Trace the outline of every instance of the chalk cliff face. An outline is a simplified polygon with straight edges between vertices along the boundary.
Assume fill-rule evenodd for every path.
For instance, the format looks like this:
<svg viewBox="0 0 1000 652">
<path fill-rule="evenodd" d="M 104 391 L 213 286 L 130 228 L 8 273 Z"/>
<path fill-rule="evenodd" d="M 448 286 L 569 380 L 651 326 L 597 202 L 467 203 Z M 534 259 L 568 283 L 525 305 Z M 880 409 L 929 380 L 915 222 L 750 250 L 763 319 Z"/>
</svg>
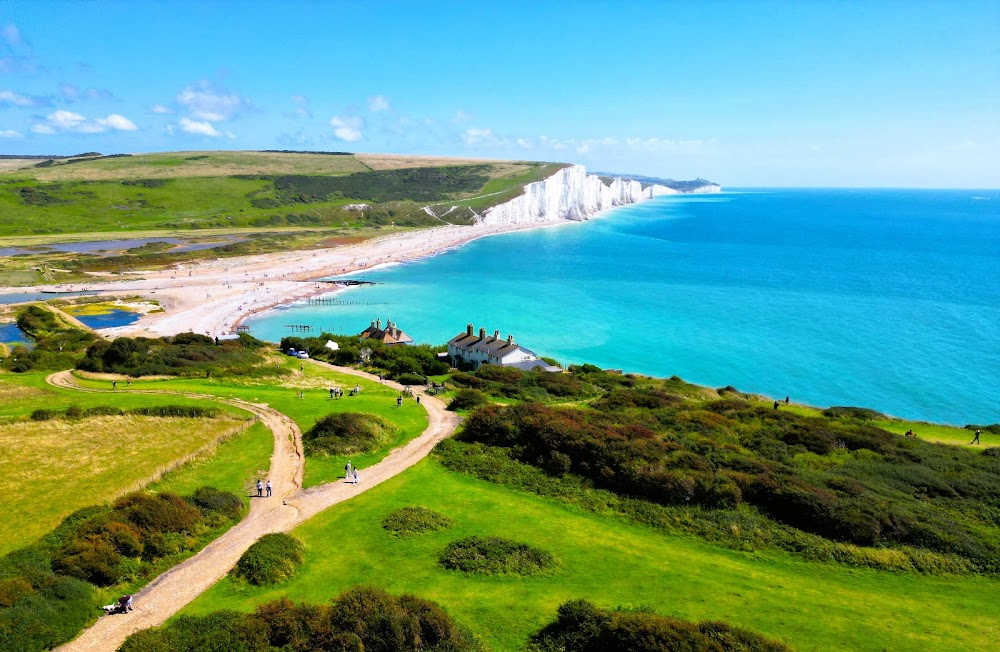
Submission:
<svg viewBox="0 0 1000 652">
<path fill-rule="evenodd" d="M 721 192 L 721 186 L 717 184 L 708 184 L 689 191 L 688 190 L 688 194 L 713 194 Z"/>
<path fill-rule="evenodd" d="M 544 180 L 526 185 L 522 195 L 510 201 L 488 209 L 479 218 L 480 223 L 490 225 L 503 225 L 562 220 L 587 220 L 597 212 L 616 206 L 640 202 L 651 197 L 668 194 L 677 194 L 676 190 L 660 185 L 651 185 L 643 190 L 641 182 L 616 179 L 608 186 L 597 176 L 587 174 L 584 166 L 574 165 L 560 170 Z"/>
</svg>

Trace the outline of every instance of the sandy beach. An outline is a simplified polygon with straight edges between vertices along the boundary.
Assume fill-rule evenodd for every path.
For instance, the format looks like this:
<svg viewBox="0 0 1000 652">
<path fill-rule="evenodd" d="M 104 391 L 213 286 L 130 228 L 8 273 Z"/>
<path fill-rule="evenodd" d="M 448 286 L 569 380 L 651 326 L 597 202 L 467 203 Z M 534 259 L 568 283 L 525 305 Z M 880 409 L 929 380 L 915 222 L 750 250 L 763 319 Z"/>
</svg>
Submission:
<svg viewBox="0 0 1000 652">
<path fill-rule="evenodd" d="M 112 337 L 123 335 L 155 337 L 190 331 L 216 337 L 233 333 L 242 320 L 256 313 L 301 299 L 337 291 L 336 284 L 317 282 L 320 278 L 366 271 L 381 265 L 403 262 L 436 254 L 482 237 L 529 229 L 576 223 L 567 219 L 510 226 L 465 226 L 449 225 L 394 234 L 340 247 L 220 259 L 180 265 L 168 270 L 138 271 L 121 274 L 95 275 L 92 282 L 2 289 L 0 293 L 7 293 L 45 290 L 51 292 L 97 291 L 108 296 L 134 295 L 157 301 L 165 311 L 145 315 L 129 326 L 100 330 L 102 334 Z"/>
</svg>

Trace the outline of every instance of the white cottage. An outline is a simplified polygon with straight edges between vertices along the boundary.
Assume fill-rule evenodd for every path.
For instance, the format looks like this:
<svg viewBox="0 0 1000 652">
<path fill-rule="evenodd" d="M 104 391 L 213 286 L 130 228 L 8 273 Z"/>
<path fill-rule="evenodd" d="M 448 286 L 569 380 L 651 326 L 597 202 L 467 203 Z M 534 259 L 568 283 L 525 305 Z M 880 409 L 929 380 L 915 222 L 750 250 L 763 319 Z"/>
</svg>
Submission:
<svg viewBox="0 0 1000 652">
<path fill-rule="evenodd" d="M 458 334 L 448 342 L 448 354 L 453 365 L 457 366 L 461 361 L 472 365 L 476 370 L 483 364 L 492 364 L 517 367 L 524 370 L 540 367 L 547 371 L 562 371 L 559 367 L 552 366 L 540 359 L 533 352 L 518 345 L 510 334 L 506 339 L 500 339 L 500 331 L 496 330 L 492 336 L 487 336 L 484 328 L 480 328 L 477 336 L 474 332 L 474 325 L 469 323 L 465 332 Z"/>
</svg>

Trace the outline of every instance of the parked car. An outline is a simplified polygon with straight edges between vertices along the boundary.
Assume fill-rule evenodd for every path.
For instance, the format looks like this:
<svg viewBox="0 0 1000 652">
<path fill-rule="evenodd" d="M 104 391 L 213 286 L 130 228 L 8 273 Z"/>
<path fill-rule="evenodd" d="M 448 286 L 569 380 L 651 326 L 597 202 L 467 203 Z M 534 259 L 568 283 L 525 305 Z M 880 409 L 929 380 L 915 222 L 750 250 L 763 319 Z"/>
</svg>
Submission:
<svg viewBox="0 0 1000 652">
<path fill-rule="evenodd" d="M 297 357 L 301 359 L 307 359 L 311 356 L 305 351 L 301 351 L 297 353 Z"/>
</svg>

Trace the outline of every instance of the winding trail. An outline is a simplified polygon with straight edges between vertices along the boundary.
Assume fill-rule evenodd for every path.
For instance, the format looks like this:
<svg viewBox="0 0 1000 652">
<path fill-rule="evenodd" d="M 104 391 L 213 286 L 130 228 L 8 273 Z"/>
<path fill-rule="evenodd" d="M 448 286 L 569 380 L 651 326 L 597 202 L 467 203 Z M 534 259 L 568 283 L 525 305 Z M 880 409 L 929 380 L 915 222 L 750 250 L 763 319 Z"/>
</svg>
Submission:
<svg viewBox="0 0 1000 652">
<path fill-rule="evenodd" d="M 241 521 L 192 557 L 163 573 L 135 595 L 135 610 L 129 613 L 102 617 L 75 639 L 56 649 L 65 652 L 106 652 L 116 650 L 131 633 L 162 624 L 229 572 L 246 549 L 262 535 L 275 532 L 286 532 L 325 509 L 359 494 L 391 478 L 423 459 L 439 441 L 451 435 L 459 423 L 457 415 L 447 411 L 442 401 L 416 390 L 429 416 L 429 427 L 407 444 L 390 452 L 382 461 L 364 470 L 359 483 L 333 482 L 302 490 L 303 462 L 301 431 L 289 417 L 267 406 L 237 399 L 227 399 L 212 395 L 164 390 L 116 390 L 151 394 L 168 394 L 215 401 L 235 406 L 256 414 L 274 435 L 274 447 L 269 474 L 274 490 L 274 499 L 252 499 L 249 514 Z M 78 391 L 110 393 L 115 390 L 85 388 L 77 384 L 70 371 L 51 374 L 46 380 L 50 385 Z M 311 360 L 312 364 L 376 381 L 377 377 L 370 374 Z M 386 380 L 385 385 L 402 391 L 402 386 Z"/>
</svg>

